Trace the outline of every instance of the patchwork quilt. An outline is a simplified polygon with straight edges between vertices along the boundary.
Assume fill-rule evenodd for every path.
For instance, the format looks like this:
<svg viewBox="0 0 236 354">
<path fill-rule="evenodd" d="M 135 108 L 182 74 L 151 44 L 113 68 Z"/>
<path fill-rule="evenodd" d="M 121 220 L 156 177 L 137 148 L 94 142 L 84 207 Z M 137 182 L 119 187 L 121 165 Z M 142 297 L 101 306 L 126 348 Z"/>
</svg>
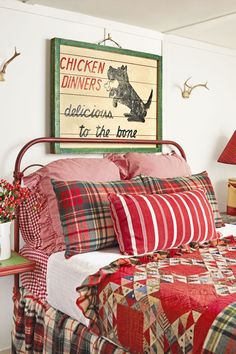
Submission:
<svg viewBox="0 0 236 354">
<path fill-rule="evenodd" d="M 97 334 L 105 336 L 131 353 L 144 353 L 148 354 L 161 353 L 190 353 L 194 354 L 205 353 L 209 354 L 224 353 L 236 353 L 236 238 L 231 236 L 215 245 L 192 250 L 188 253 L 179 254 L 179 252 L 169 254 L 160 252 L 151 255 L 122 259 L 122 258 L 99 270 L 96 274 L 89 276 L 82 285 L 77 288 L 78 294 L 77 304 L 91 321 L 91 329 Z"/>
</svg>

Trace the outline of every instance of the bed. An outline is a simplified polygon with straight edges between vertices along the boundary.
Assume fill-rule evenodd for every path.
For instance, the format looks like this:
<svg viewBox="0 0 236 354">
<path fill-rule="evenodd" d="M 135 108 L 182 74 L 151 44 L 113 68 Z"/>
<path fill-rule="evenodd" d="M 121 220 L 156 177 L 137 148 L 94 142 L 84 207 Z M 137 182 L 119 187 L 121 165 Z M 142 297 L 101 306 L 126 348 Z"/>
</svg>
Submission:
<svg viewBox="0 0 236 354">
<path fill-rule="evenodd" d="M 236 225 L 223 225 L 211 181 L 206 171 L 192 175 L 182 148 L 174 141 L 155 141 L 157 145 L 167 144 L 180 151 L 158 155 L 130 152 L 122 154 L 110 154 L 102 159 L 77 158 L 60 159 L 41 168 L 24 178 L 21 168 L 21 160 L 28 149 L 37 143 L 68 142 L 83 142 L 83 139 L 41 138 L 32 141 L 24 146 L 17 157 L 14 175 L 16 181 L 24 182 L 31 190 L 32 195 L 26 203 L 20 206 L 18 216 L 15 222 L 14 249 L 19 251 L 19 227 L 25 242 L 20 253 L 36 262 L 35 271 L 21 274 L 21 287 L 18 275 L 15 276 L 14 297 L 14 316 L 12 338 L 12 353 L 132 353 L 236 353 L 235 323 L 236 297 Z"/>
</svg>

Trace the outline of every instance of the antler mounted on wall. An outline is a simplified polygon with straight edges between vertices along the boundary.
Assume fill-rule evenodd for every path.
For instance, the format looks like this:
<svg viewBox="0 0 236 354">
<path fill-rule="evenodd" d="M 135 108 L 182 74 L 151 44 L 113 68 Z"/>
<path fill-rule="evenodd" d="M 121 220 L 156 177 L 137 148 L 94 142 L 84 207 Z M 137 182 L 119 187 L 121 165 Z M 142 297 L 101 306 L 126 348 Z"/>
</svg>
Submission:
<svg viewBox="0 0 236 354">
<path fill-rule="evenodd" d="M 182 91 L 182 97 L 185 98 L 189 98 L 191 93 L 194 88 L 199 87 L 204 87 L 209 90 L 209 88 L 207 86 L 207 82 L 204 84 L 197 84 L 192 86 L 187 83 L 191 78 L 190 76 L 184 83 L 184 89 Z"/>
<path fill-rule="evenodd" d="M 21 54 L 22 53 L 18 53 L 15 47 L 15 52 L 13 56 L 5 62 L 1 70 L 0 71 L 0 81 L 4 81 L 6 79 L 4 78 L 6 71 L 6 69 L 9 63 L 15 59 L 15 58 Z"/>
</svg>

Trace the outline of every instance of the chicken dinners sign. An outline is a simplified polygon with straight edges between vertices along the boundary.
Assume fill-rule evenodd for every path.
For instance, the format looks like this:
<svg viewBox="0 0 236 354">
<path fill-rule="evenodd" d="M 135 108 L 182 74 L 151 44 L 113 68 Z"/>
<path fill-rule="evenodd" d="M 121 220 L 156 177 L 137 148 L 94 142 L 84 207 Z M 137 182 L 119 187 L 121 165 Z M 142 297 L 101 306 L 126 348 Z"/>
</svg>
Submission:
<svg viewBox="0 0 236 354">
<path fill-rule="evenodd" d="M 143 145 L 122 144 L 122 145 L 106 143 L 106 139 L 152 140 L 161 139 L 161 57 L 152 54 L 137 52 L 110 47 L 55 38 L 51 41 L 52 47 L 52 128 L 54 137 L 67 137 L 88 139 L 104 139 L 104 144 L 95 145 L 83 144 L 55 144 L 54 151 L 58 153 L 65 152 L 92 151 L 100 152 L 121 150 L 125 151 L 134 150 L 150 150 L 150 145 L 148 148 Z M 155 143 L 151 149 L 156 150 Z"/>
</svg>

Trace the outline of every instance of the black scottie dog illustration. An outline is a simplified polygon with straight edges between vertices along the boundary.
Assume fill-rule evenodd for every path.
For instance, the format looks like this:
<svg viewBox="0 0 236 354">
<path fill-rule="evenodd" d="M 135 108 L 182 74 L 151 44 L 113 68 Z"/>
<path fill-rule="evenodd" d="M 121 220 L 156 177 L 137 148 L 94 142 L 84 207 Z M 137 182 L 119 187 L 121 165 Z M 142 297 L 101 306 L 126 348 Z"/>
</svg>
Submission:
<svg viewBox="0 0 236 354">
<path fill-rule="evenodd" d="M 109 97 L 113 97 L 113 106 L 117 108 L 118 102 L 130 108 L 130 112 L 123 115 L 128 118 L 128 121 L 145 122 L 145 118 L 152 101 L 153 90 L 152 90 L 146 103 L 143 102 L 130 83 L 127 71 L 127 66 L 122 65 L 123 66 L 114 69 L 111 65 L 107 72 L 108 79 L 112 82 L 112 81 L 117 80 L 118 84 L 117 88 L 110 88 Z"/>
</svg>

